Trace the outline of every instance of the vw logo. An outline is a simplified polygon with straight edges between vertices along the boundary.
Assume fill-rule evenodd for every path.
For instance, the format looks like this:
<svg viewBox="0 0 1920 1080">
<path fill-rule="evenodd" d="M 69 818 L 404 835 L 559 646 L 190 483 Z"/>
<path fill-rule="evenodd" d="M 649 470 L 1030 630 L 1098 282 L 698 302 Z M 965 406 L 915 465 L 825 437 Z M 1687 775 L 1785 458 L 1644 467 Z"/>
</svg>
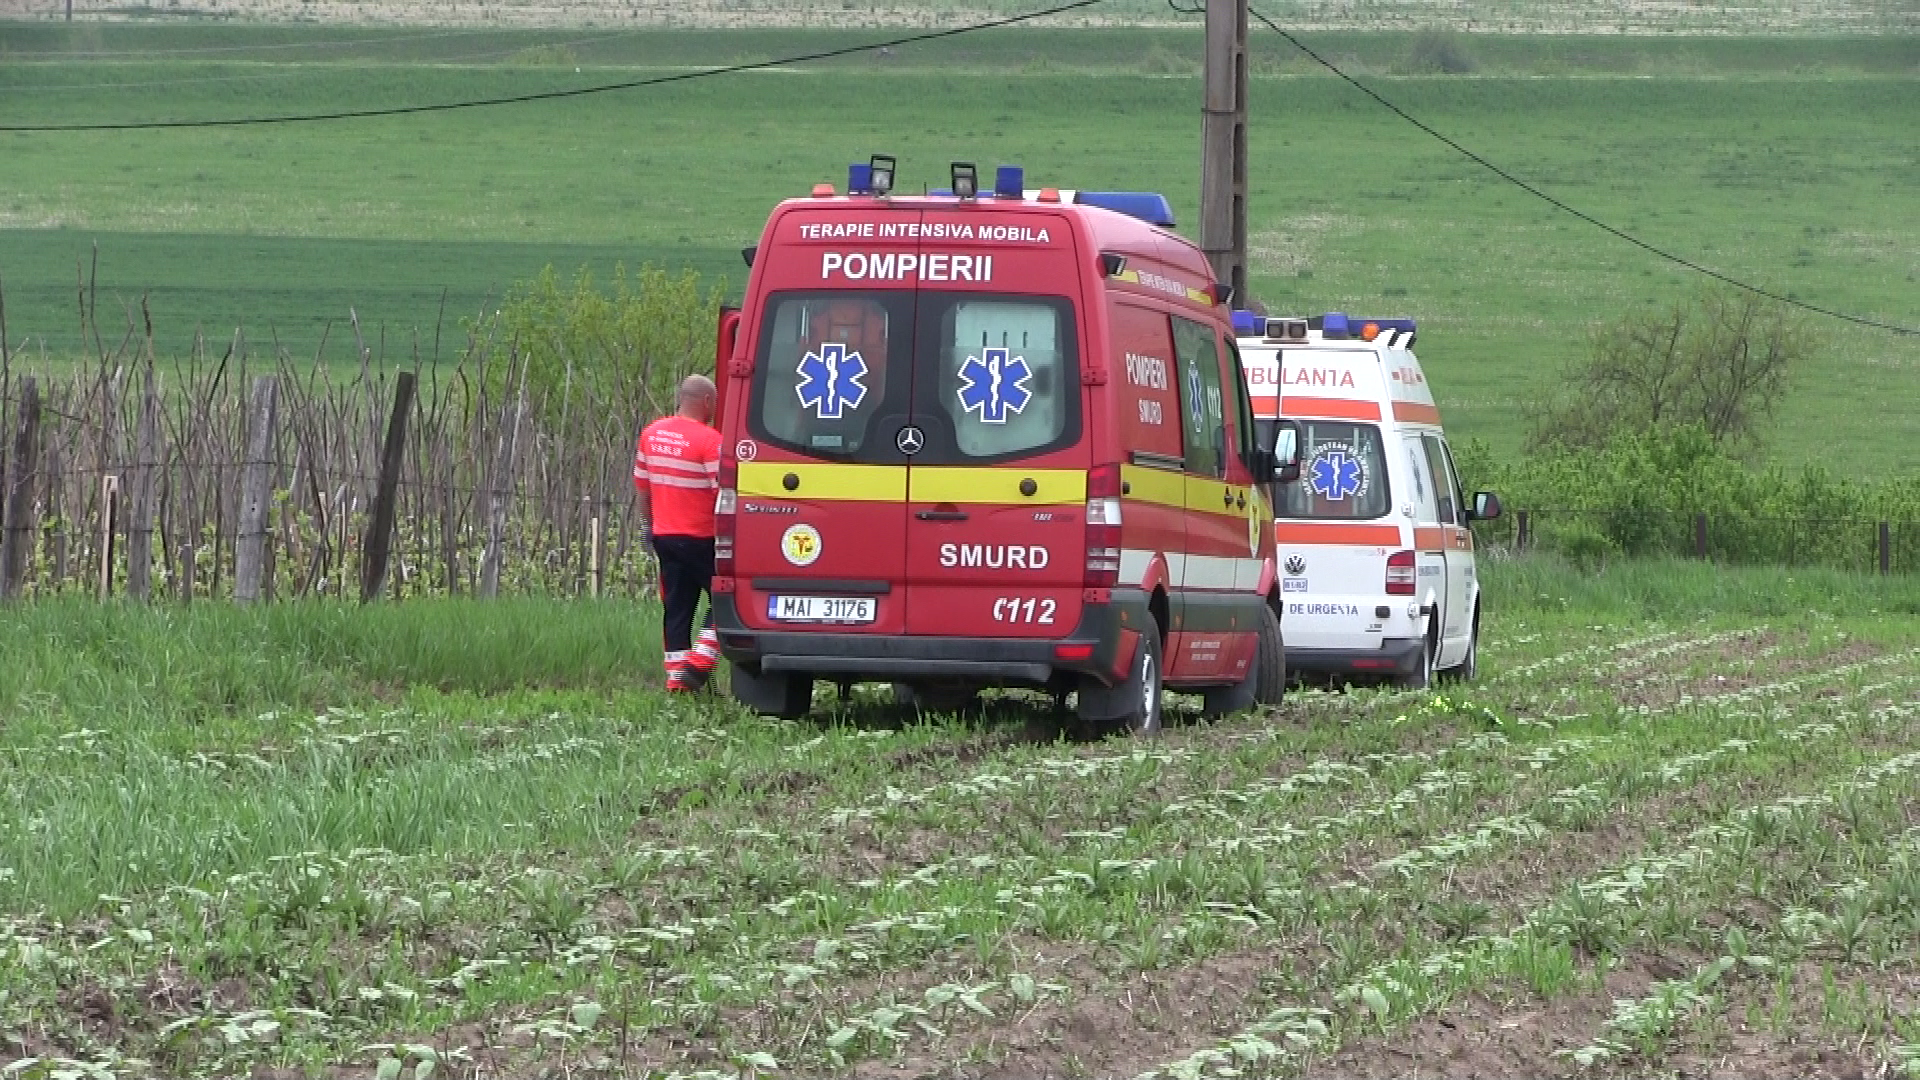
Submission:
<svg viewBox="0 0 1920 1080">
<path fill-rule="evenodd" d="M 1302 556 L 1295 554 L 1286 559 L 1285 568 L 1287 574 L 1293 576 L 1299 576 L 1304 574 L 1306 570 L 1306 564 Z"/>
<path fill-rule="evenodd" d="M 923 431 L 916 426 L 908 425 L 898 430 L 896 437 L 896 447 L 903 455 L 910 456 L 916 455 L 924 446 L 925 437 Z"/>
</svg>

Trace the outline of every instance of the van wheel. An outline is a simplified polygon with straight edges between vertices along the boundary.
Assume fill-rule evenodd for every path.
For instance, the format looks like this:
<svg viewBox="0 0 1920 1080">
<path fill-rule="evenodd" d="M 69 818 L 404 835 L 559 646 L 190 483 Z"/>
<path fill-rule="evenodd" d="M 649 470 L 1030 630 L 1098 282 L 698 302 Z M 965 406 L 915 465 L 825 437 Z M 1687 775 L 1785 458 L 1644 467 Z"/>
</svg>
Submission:
<svg viewBox="0 0 1920 1080">
<path fill-rule="evenodd" d="M 1162 662 L 1160 641 L 1158 634 L 1144 634 L 1136 651 L 1133 674 L 1128 681 L 1128 688 L 1133 694 L 1129 711 L 1115 724 L 1115 732 L 1136 736 L 1156 736 L 1162 730 Z"/>
<path fill-rule="evenodd" d="M 1426 690 L 1432 687 L 1434 679 L 1433 663 L 1435 648 L 1433 640 L 1429 637 L 1420 651 L 1418 667 L 1410 674 L 1398 676 L 1395 681 L 1399 688 L 1413 690 Z"/>
<path fill-rule="evenodd" d="M 1258 637 L 1258 679 L 1255 700 L 1260 705 L 1280 705 L 1288 682 L 1282 625 L 1278 616 L 1270 606 L 1264 605 Z"/>
<path fill-rule="evenodd" d="M 1204 691 L 1203 714 L 1207 716 L 1223 716 L 1261 705 L 1279 704 L 1285 689 L 1286 673 L 1278 619 L 1271 609 L 1262 604 L 1263 614 L 1258 632 L 1256 654 L 1240 682 L 1224 687 Z"/>
<path fill-rule="evenodd" d="M 1477 653 L 1479 614 L 1476 607 L 1465 658 L 1460 664 L 1442 671 L 1440 676 L 1449 681 L 1472 682 L 1477 679 L 1478 672 Z"/>
<path fill-rule="evenodd" d="M 893 697 L 896 705 L 913 707 L 923 712 L 938 713 L 957 713 L 971 708 L 979 700 L 980 688 L 960 684 L 924 683 L 911 683 L 895 682 L 893 686 Z"/>
</svg>

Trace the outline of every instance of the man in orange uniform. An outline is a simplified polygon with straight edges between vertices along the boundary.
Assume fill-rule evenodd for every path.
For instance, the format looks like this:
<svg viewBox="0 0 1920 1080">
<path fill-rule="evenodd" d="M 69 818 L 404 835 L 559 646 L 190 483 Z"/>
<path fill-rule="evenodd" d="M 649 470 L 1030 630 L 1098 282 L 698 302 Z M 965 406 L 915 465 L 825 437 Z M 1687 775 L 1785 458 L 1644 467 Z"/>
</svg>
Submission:
<svg viewBox="0 0 1920 1080">
<path fill-rule="evenodd" d="M 706 685 L 719 661 L 718 639 L 712 625 L 711 592 L 715 553 L 715 503 L 721 435 L 711 426 L 717 393 L 713 381 L 698 374 L 687 376 L 678 389 L 676 414 L 652 423 L 639 436 L 634 469 L 641 523 L 657 558 L 662 584 L 666 685 L 669 692 L 694 692 Z M 694 620 L 701 593 L 708 593 L 708 617 L 696 643 L 691 639 Z"/>
</svg>

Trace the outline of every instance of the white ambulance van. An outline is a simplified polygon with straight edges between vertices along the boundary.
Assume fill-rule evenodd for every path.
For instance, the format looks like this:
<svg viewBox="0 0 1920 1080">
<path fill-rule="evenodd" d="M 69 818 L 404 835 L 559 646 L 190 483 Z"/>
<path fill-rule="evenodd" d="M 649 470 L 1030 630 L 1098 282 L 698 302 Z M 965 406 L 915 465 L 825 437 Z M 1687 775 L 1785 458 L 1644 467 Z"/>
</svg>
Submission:
<svg viewBox="0 0 1920 1080">
<path fill-rule="evenodd" d="M 1499 500 L 1486 491 L 1464 499 L 1429 385 L 1412 349 L 1416 328 L 1412 319 L 1358 319 L 1337 312 L 1309 318 L 1272 318 L 1236 311 L 1235 330 L 1256 423 L 1292 424 L 1299 431 L 1300 478 L 1272 489 L 1288 666 L 1302 673 L 1385 676 L 1407 686 L 1427 687 L 1436 675 L 1474 679 L 1482 608 L 1470 522 L 1499 516 Z"/>
</svg>

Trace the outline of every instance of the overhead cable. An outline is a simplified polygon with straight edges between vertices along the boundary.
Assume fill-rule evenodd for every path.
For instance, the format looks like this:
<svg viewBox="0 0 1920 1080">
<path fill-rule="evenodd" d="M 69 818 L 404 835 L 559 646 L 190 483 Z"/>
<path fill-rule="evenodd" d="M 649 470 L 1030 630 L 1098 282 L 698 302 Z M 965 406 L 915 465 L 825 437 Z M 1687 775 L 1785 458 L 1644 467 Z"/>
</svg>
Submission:
<svg viewBox="0 0 1920 1080">
<path fill-rule="evenodd" d="M 1261 12 L 1250 7 L 1248 12 L 1313 60 L 1397 116 L 1508 183 L 1576 218 L 1662 259 L 1746 292 L 1821 315 L 1899 334 L 1920 336 L 1920 330 L 1816 305 L 1748 283 L 1656 246 L 1574 207 L 1516 176 L 1415 117 L 1327 60 Z"/>
<path fill-rule="evenodd" d="M 782 58 L 749 62 L 612 83 L 452 102 L 286 115 L 163 121 L 25 125 L 0 125 L 0 132 L 43 133 L 255 126 L 435 113 L 577 97 L 694 80 L 755 70 L 761 70 L 885 49 L 1023 23 L 1099 4 L 1105 0 L 1074 0 L 1053 7 L 972 24 Z"/>
</svg>

